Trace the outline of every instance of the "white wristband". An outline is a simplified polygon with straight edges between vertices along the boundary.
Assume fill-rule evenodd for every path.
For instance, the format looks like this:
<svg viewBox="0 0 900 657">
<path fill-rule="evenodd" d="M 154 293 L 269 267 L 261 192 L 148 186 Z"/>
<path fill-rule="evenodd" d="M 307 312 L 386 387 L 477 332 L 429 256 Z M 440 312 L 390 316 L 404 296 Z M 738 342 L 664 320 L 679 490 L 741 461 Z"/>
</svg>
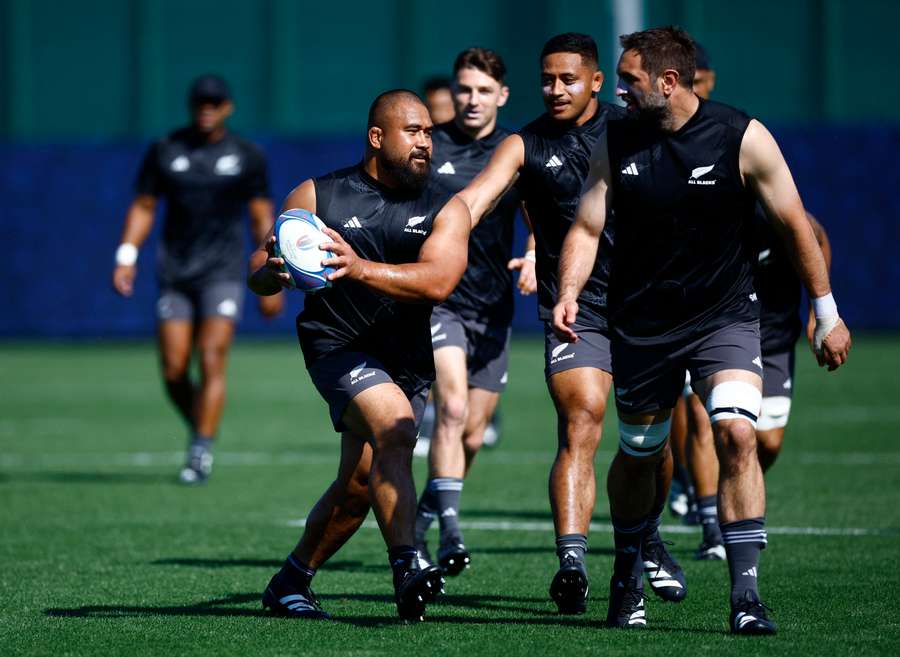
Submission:
<svg viewBox="0 0 900 657">
<path fill-rule="evenodd" d="M 834 318 L 838 317 L 837 307 L 834 299 L 832 293 L 813 299 L 812 302 L 814 314 L 817 319 L 824 318 Z"/>
<path fill-rule="evenodd" d="M 526 252 L 523 257 L 524 259 L 533 263 L 537 262 L 536 261 L 536 253 L 534 249 L 533 249 Z"/>
<path fill-rule="evenodd" d="M 117 249 L 115 255 L 116 264 L 122 266 L 133 266 L 136 264 L 138 257 L 138 249 L 134 244 L 128 243 L 121 243 Z"/>
</svg>

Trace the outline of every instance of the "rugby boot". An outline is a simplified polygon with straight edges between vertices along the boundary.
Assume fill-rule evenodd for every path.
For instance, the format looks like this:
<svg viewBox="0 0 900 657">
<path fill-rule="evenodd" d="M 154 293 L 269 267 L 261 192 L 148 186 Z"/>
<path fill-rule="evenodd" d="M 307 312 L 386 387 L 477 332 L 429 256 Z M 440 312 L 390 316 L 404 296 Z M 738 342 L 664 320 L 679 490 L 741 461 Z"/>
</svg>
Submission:
<svg viewBox="0 0 900 657">
<path fill-rule="evenodd" d="M 444 580 L 441 573 L 441 569 L 432 565 L 420 570 L 413 569 L 395 573 L 394 579 L 395 591 L 395 597 L 398 613 L 401 619 L 416 622 L 423 620 L 426 605 L 434 601 L 443 590 Z"/>
<path fill-rule="evenodd" d="M 570 557 L 565 557 L 562 564 L 552 580 L 549 592 L 556 605 L 560 614 L 569 615 L 579 615 L 585 613 L 589 591 L 589 583 L 585 567 L 583 562 Z"/>
<path fill-rule="evenodd" d="M 308 583 L 300 584 L 293 582 L 288 582 L 280 571 L 273 576 L 263 594 L 262 599 L 262 605 L 264 609 L 269 609 L 274 615 L 315 620 L 326 620 L 331 618 L 323 609 Z"/>
<path fill-rule="evenodd" d="M 641 579 L 633 576 L 623 579 L 618 578 L 614 575 L 610 583 L 610 591 L 608 612 L 606 621 L 607 627 L 630 628 L 639 628 L 647 626 L 644 603 L 643 583 Z"/>
<path fill-rule="evenodd" d="M 777 630 L 776 624 L 768 618 L 767 612 L 772 610 L 762 603 L 752 591 L 746 590 L 742 599 L 731 606 L 730 625 L 732 634 L 755 635 L 774 635 Z"/>
<path fill-rule="evenodd" d="M 643 561 L 643 569 L 654 594 L 665 601 L 674 602 L 679 602 L 685 598 L 687 591 L 685 576 L 683 570 L 667 551 L 664 543 L 661 539 L 657 531 L 644 537 L 641 550 Z"/>
</svg>

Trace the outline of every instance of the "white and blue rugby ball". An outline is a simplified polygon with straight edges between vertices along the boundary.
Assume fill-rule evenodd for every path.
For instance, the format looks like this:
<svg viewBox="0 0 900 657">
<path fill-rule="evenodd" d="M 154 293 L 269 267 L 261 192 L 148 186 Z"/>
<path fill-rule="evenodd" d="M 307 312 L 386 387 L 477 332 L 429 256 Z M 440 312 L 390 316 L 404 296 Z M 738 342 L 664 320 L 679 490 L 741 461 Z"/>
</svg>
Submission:
<svg viewBox="0 0 900 657">
<path fill-rule="evenodd" d="M 275 223 L 274 234 L 276 238 L 275 249 L 276 255 L 284 260 L 286 273 L 291 275 L 294 287 L 305 292 L 313 292 L 330 286 L 327 276 L 335 271 L 333 267 L 322 267 L 322 261 L 334 255 L 330 252 L 319 249 L 319 245 L 333 241 L 323 230 L 326 226 L 315 214 L 303 209 L 290 209 L 280 215 Z"/>
</svg>

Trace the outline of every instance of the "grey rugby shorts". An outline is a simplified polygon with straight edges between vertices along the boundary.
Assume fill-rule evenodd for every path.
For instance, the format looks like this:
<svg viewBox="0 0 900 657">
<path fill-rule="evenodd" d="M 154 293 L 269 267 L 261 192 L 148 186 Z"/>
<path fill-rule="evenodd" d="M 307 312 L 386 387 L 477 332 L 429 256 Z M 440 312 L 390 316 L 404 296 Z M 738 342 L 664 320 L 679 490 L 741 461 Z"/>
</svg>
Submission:
<svg viewBox="0 0 900 657">
<path fill-rule="evenodd" d="M 188 321 L 217 317 L 238 321 L 242 315 L 245 290 L 245 283 L 233 281 L 219 281 L 206 284 L 165 286 L 161 289 L 156 308 L 158 321 Z"/>
<path fill-rule="evenodd" d="M 511 331 L 510 326 L 500 327 L 465 318 L 448 308 L 439 306 L 434 309 L 431 319 L 432 346 L 434 350 L 450 346 L 460 347 L 466 355 L 468 375 L 468 386 L 499 393 L 504 391 L 508 378 L 508 349 Z"/>
</svg>

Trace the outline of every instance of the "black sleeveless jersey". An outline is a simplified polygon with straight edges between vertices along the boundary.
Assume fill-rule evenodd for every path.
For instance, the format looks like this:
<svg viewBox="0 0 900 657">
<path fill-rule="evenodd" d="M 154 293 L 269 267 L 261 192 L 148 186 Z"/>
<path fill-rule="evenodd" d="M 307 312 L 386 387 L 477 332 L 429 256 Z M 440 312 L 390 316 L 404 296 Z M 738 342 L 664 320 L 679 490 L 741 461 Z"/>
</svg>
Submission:
<svg viewBox="0 0 900 657">
<path fill-rule="evenodd" d="M 601 101 L 595 116 L 581 126 L 560 122 L 545 114 L 526 126 L 519 133 L 525 144 L 525 161 L 517 186 L 529 214 L 536 243 L 539 319 L 551 320 L 558 290 L 558 267 L 563 241 L 574 220 L 583 185 L 589 171 L 592 151 L 610 119 L 624 117 L 624 109 Z M 606 329 L 606 301 L 611 252 L 614 234 L 614 223 L 610 217 L 604 230 L 593 270 L 578 300 L 580 318 L 602 329 Z"/>
<path fill-rule="evenodd" d="M 258 147 L 230 132 L 217 142 L 209 144 L 191 128 L 184 128 L 155 143 L 148 151 L 142 163 L 135 187 L 137 193 L 166 199 L 166 208 L 162 234 L 158 249 L 157 266 L 160 285 L 203 284 L 218 281 L 242 282 L 246 274 L 245 242 L 247 202 L 255 198 L 270 198 L 266 161 L 263 153 Z"/>
<path fill-rule="evenodd" d="M 307 367 L 336 350 L 360 351 L 378 358 L 389 370 L 397 383 L 415 389 L 425 380 L 433 380 L 434 374 L 430 328 L 431 304 L 402 303 L 383 295 L 358 282 L 340 279 L 330 287 L 306 296 L 303 310 L 297 318 L 297 331 Z M 388 189 L 373 179 L 360 165 L 315 178 L 317 215 L 329 227 L 339 232 L 362 259 L 392 264 L 416 262 L 422 245 L 431 232 L 434 218 L 450 198 L 450 194 L 436 184 L 432 176 L 424 190 L 417 192 L 402 192 Z"/>
<path fill-rule="evenodd" d="M 792 349 L 801 333 L 802 325 L 798 311 L 801 303 L 802 284 L 793 267 L 789 256 L 784 248 L 783 243 L 761 206 L 757 204 L 756 211 L 758 263 L 754 280 L 754 285 L 760 301 L 760 316 L 761 348 L 763 353 L 770 353 Z"/>
<path fill-rule="evenodd" d="M 512 319 L 513 308 L 512 275 L 506 267 L 511 257 L 515 215 L 519 200 L 516 192 L 511 190 L 503 196 L 495 209 L 483 218 L 471 233 L 468 250 L 468 266 L 458 286 L 443 305 L 464 317 L 486 323 L 508 325 Z M 461 191 L 487 164 L 496 147 L 510 132 L 498 126 L 489 136 L 476 140 L 463 133 L 452 121 L 435 127 L 433 134 L 433 173 L 438 182 L 453 194 Z"/>
<path fill-rule="evenodd" d="M 612 205 L 616 218 L 616 238 L 610 287 L 609 314 L 614 334 L 626 343 L 663 343 L 703 334 L 734 323 L 757 320 L 759 312 L 751 278 L 758 253 L 755 248 L 754 194 L 744 186 L 739 167 L 740 144 L 751 119 L 743 113 L 723 104 L 701 101 L 697 113 L 676 133 L 666 133 L 631 118 L 609 122 L 608 137 L 612 185 Z"/>
</svg>

